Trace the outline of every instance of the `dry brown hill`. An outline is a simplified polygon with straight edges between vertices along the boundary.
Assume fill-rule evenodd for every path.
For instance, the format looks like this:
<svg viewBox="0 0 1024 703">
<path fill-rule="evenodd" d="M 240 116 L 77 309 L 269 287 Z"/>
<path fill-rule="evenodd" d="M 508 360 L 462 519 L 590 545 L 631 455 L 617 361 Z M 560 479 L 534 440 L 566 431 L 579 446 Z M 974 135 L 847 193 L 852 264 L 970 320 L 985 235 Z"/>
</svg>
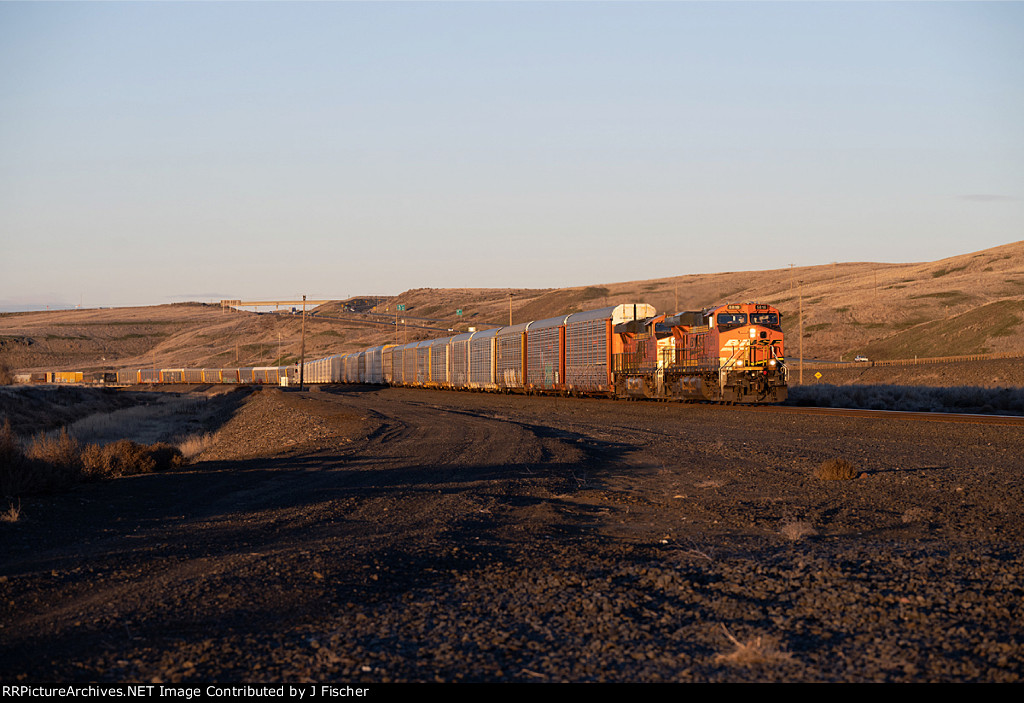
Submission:
<svg viewBox="0 0 1024 703">
<path fill-rule="evenodd" d="M 188 303 L 182 304 L 126 308 L 0 314 L 0 361 L 17 370 L 95 370 L 124 368 L 217 367 L 276 365 L 294 362 L 301 352 L 301 316 L 250 313 L 223 309 L 218 305 Z M 306 319 L 306 352 L 308 357 L 317 358 L 335 353 L 340 344 L 367 346 L 375 342 L 377 331 L 359 327 L 350 330 L 332 321 L 321 320 L 313 316 Z"/>
<path fill-rule="evenodd" d="M 551 290 L 463 289 L 414 289 L 392 299 L 406 304 L 408 316 L 440 317 L 445 325 L 461 329 L 474 324 L 508 324 L 510 291 L 513 295 L 513 321 L 520 322 L 613 304 L 646 302 L 663 311 L 693 310 L 720 303 L 753 300 L 772 303 L 782 310 L 786 332 L 795 341 L 802 297 L 804 318 L 804 352 L 809 357 L 847 360 L 860 353 L 879 358 L 909 358 L 915 356 L 945 356 L 1001 351 L 1024 352 L 1024 241 L 934 262 L 906 264 L 842 263 L 777 270 L 702 274 Z M 454 315 L 456 307 L 464 310 L 461 319 Z"/>
<path fill-rule="evenodd" d="M 903 358 L 1007 351 L 1024 354 L 1024 241 L 933 262 L 905 264 L 855 262 L 775 270 L 702 274 L 559 289 L 415 289 L 384 300 L 373 311 L 350 300 L 323 305 L 306 318 L 306 354 L 309 359 L 383 343 L 444 336 L 446 331 L 508 324 L 510 292 L 513 323 L 534 320 L 612 304 L 646 302 L 663 311 L 692 310 L 719 303 L 758 300 L 781 308 L 791 344 L 795 341 L 801 297 L 804 316 L 804 353 L 807 358 L 846 359 L 862 353 L 874 358 Z M 217 305 L 192 303 L 149 307 L 0 314 L 0 361 L 20 370 L 35 369 L 97 370 L 101 368 L 266 365 L 292 362 L 300 353 L 301 316 L 226 312 Z M 395 316 L 397 303 L 408 308 Z"/>
</svg>

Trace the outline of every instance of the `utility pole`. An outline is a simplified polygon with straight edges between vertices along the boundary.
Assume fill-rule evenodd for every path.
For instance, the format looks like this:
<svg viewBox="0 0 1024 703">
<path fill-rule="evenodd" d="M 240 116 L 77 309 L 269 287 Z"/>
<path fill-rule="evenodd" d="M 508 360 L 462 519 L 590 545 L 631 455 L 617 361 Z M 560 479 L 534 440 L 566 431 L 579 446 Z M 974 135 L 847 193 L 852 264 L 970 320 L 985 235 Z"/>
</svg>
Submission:
<svg viewBox="0 0 1024 703">
<path fill-rule="evenodd" d="M 304 363 L 305 341 L 305 329 L 306 307 L 305 303 L 306 299 L 306 295 L 302 295 L 303 301 L 301 331 L 300 367 L 299 369 L 300 373 L 299 378 L 300 382 L 300 386 L 299 390 L 302 391 L 304 383 Z"/>
<path fill-rule="evenodd" d="M 512 302 L 514 293 L 510 292 L 509 295 L 509 326 L 511 327 L 513 323 L 512 310 Z"/>
</svg>

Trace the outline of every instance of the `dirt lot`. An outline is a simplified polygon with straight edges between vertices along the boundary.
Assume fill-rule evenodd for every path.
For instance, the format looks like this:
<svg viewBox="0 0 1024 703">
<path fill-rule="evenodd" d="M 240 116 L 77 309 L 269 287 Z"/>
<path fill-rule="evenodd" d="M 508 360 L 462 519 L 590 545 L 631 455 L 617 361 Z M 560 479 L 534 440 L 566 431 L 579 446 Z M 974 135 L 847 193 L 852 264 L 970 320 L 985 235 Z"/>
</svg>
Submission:
<svg viewBox="0 0 1024 703">
<path fill-rule="evenodd" d="M 23 501 L 21 520 L 0 525 L 0 676 L 5 681 L 759 681 L 1019 681 L 1024 671 L 1023 428 L 805 415 L 780 409 L 760 413 L 737 408 L 353 388 L 307 392 L 268 390 L 252 394 L 227 420 L 205 460 L 179 473 L 145 475 L 85 486 L 71 494 Z M 813 469 L 837 456 L 853 463 L 861 477 L 840 482 L 814 478 Z"/>
</svg>

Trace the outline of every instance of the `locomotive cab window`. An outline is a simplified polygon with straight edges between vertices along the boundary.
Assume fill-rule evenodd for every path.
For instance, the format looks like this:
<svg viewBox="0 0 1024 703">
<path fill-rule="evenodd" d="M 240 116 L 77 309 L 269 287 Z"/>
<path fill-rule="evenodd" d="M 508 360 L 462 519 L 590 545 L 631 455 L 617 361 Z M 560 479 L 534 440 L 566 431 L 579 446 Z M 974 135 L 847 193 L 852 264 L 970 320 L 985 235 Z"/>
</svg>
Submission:
<svg viewBox="0 0 1024 703">
<path fill-rule="evenodd" d="M 750 316 L 750 320 L 751 324 L 765 326 L 777 329 L 779 328 L 779 317 L 777 313 L 752 313 Z"/>
<path fill-rule="evenodd" d="M 744 313 L 721 313 L 717 315 L 717 322 L 720 329 L 723 330 L 731 329 L 747 324 L 747 315 Z"/>
</svg>

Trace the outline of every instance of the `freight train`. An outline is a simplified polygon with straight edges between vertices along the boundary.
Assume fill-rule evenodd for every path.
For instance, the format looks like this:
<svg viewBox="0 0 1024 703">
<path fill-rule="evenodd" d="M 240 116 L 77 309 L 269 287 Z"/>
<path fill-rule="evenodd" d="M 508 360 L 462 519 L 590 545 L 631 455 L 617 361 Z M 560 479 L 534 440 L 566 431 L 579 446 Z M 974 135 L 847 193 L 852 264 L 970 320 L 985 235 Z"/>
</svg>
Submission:
<svg viewBox="0 0 1024 703">
<path fill-rule="evenodd" d="M 221 383 L 295 385 L 301 382 L 309 384 L 354 383 L 535 394 L 590 395 L 624 398 L 747 403 L 774 403 L 786 400 L 788 379 L 780 312 L 773 306 L 760 303 L 730 303 L 693 312 L 660 315 L 648 304 L 624 304 L 514 325 L 403 344 L 384 344 L 357 352 L 338 354 L 297 365 L 274 367 L 199 369 L 133 369 L 116 372 L 119 385 L 154 383 Z"/>
</svg>

